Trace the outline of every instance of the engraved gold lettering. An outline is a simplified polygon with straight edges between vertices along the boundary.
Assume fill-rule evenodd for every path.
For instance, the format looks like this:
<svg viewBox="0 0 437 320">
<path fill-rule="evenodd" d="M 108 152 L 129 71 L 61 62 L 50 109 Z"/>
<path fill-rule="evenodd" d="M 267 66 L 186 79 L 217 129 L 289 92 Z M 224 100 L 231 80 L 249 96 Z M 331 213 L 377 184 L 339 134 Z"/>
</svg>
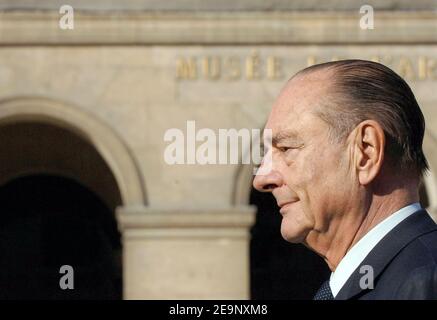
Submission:
<svg viewBox="0 0 437 320">
<path fill-rule="evenodd" d="M 432 80 L 437 78 L 436 75 L 435 71 L 437 66 L 436 60 L 421 56 L 421 57 L 418 58 L 418 78 L 421 80 Z"/>
<path fill-rule="evenodd" d="M 229 80 L 237 80 L 241 78 L 241 61 L 239 57 L 235 56 L 230 56 L 232 57 L 226 58 L 224 64 L 225 68 L 227 71 L 227 75 L 226 79 Z"/>
<path fill-rule="evenodd" d="M 269 56 L 267 59 L 267 78 L 270 80 L 276 80 L 282 78 L 283 75 L 281 69 L 281 62 L 279 58 L 273 56 Z"/>
<path fill-rule="evenodd" d="M 399 61 L 398 68 L 398 72 L 401 77 L 408 79 L 413 79 L 415 78 L 415 74 L 413 66 L 411 62 L 408 58 L 402 57 L 401 57 Z"/>
<path fill-rule="evenodd" d="M 260 59 L 259 55 L 255 52 L 251 56 L 247 57 L 246 62 L 246 76 L 248 80 L 257 80 L 261 78 L 260 67 Z"/>
<path fill-rule="evenodd" d="M 196 60 L 193 56 L 189 58 L 178 58 L 176 62 L 176 78 L 179 79 L 189 80 L 193 80 L 197 78 L 197 67 Z"/>
<path fill-rule="evenodd" d="M 221 61 L 220 57 L 206 57 L 202 59 L 203 71 L 203 73 L 206 79 L 211 80 L 217 80 L 220 78 L 221 72 Z"/>
</svg>

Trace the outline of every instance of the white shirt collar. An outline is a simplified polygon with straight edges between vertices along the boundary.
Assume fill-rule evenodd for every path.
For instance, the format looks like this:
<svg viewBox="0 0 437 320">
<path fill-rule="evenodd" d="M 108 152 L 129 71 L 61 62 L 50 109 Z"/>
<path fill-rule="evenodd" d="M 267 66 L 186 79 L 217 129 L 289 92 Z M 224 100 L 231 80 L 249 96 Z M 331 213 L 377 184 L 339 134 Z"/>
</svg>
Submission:
<svg viewBox="0 0 437 320">
<path fill-rule="evenodd" d="M 351 275 L 382 238 L 387 234 L 397 225 L 413 213 L 421 209 L 420 203 L 414 203 L 402 208 L 385 219 L 374 227 L 359 240 L 347 253 L 342 259 L 335 270 L 331 275 L 329 284 L 333 295 L 335 297 Z"/>
</svg>

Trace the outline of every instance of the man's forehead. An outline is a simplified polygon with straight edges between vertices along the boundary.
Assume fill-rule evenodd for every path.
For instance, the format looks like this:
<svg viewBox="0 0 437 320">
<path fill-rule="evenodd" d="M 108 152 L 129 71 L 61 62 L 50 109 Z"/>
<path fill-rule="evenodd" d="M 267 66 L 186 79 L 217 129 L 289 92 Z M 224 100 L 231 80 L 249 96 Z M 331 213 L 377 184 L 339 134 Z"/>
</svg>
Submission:
<svg viewBox="0 0 437 320">
<path fill-rule="evenodd" d="M 328 74 L 321 71 L 317 71 L 308 75 L 302 76 L 298 76 L 290 80 L 283 89 L 273 105 L 266 127 L 275 131 L 279 132 L 289 128 L 298 127 L 316 113 L 315 110 L 323 106 L 324 102 L 327 98 L 327 89 L 328 91 L 327 78 Z"/>
</svg>

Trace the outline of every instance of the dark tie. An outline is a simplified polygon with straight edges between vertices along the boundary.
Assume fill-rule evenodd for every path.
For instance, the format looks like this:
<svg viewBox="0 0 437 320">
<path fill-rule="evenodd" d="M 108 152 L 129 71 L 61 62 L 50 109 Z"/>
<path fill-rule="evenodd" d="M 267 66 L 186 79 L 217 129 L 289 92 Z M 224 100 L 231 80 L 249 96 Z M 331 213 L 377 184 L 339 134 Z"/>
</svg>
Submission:
<svg viewBox="0 0 437 320">
<path fill-rule="evenodd" d="M 329 284 L 329 280 L 324 282 L 315 295 L 313 299 L 314 300 L 333 300 L 334 298 Z"/>
</svg>

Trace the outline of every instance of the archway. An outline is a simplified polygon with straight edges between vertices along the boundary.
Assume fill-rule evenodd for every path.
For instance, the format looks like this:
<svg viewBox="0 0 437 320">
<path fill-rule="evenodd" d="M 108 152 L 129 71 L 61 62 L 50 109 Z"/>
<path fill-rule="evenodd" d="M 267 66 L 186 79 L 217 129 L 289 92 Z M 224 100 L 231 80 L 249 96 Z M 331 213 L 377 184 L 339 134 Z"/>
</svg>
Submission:
<svg viewBox="0 0 437 320">
<path fill-rule="evenodd" d="M 135 160 L 129 149 L 120 137 L 116 134 L 114 130 L 98 119 L 94 116 L 83 111 L 79 107 L 74 106 L 50 99 L 37 97 L 17 97 L 0 101 L 0 126 L 8 124 L 14 124 L 22 122 L 31 122 L 49 124 L 66 130 L 74 134 L 92 146 L 105 162 L 110 169 L 117 183 L 121 196 L 123 206 L 128 207 L 143 206 L 147 204 L 146 191 L 141 175 Z"/>
<path fill-rule="evenodd" d="M 122 297 L 121 242 L 114 213 L 116 207 L 122 204 L 121 194 L 114 176 L 104 160 L 91 144 L 70 131 L 55 125 L 26 120 L 15 123 L 7 123 L 0 127 L 0 161 L 2 165 L 0 172 L 0 206 L 1 210 L 0 225 L 0 250 L 3 254 L 0 265 L 0 297 L 7 299 L 69 299 L 117 299 Z M 60 267 L 67 264 L 73 268 L 73 290 L 62 290 L 59 284 Z"/>
<path fill-rule="evenodd" d="M 46 274 L 47 268 L 37 274 L 33 274 L 36 281 L 22 281 L 35 288 L 39 286 L 41 294 L 26 294 L 26 290 L 16 290 L 1 292 L 2 297 L 29 298 L 97 298 L 108 299 L 121 298 L 122 293 L 121 268 L 122 263 L 120 234 L 117 229 L 117 222 L 115 212 L 117 208 L 142 208 L 146 203 L 145 191 L 138 168 L 128 148 L 113 130 L 92 116 L 74 107 L 50 100 L 38 98 L 19 98 L 0 101 L 0 142 L 3 146 L 0 150 L 0 189 L 9 206 L 8 212 L 15 212 L 16 219 L 24 219 L 21 224 L 9 217 L 5 209 L 5 221 L 1 222 L 0 237 L 1 246 L 8 246 L 10 241 L 24 241 L 33 239 L 36 247 L 27 251 L 28 256 L 17 260 L 10 259 L 11 265 L 3 258 L 0 267 L 4 270 L 11 270 L 12 265 L 21 261 L 31 261 L 33 256 L 43 267 L 44 261 L 56 261 L 49 266 L 50 276 Z M 77 290 L 58 292 L 51 287 L 47 290 L 47 284 L 59 286 L 59 265 L 55 271 L 54 264 L 70 264 L 60 260 L 69 260 L 77 264 L 75 271 L 75 286 Z M 69 227 L 63 222 L 71 220 L 71 229 L 66 229 L 65 234 L 73 235 L 78 224 L 84 223 L 84 234 L 79 235 L 89 240 L 75 242 L 57 241 L 57 230 Z M 45 194 L 57 194 L 50 202 L 59 206 L 38 207 L 34 202 L 32 187 L 36 194 L 41 191 Z M 42 248 L 51 247 L 45 240 L 47 234 L 51 234 L 52 244 L 63 243 L 72 250 L 50 250 L 42 252 Z M 91 279 L 84 274 L 93 274 L 94 289 L 84 287 L 84 283 Z M 87 264 L 94 267 L 94 271 L 83 268 L 83 260 L 90 259 Z M 60 212 L 64 219 L 46 220 L 50 217 L 56 216 L 55 211 Z M 30 227 L 28 237 L 21 236 L 26 227 Z M 19 195 L 23 197 L 20 201 L 11 201 Z M 85 226 L 91 223 L 96 227 L 92 230 Z M 76 202 L 71 199 L 72 193 L 76 195 Z M 94 247 L 94 254 L 89 254 L 89 249 Z M 40 221 L 39 226 L 29 221 Z M 26 271 L 32 275 L 32 267 Z M 3 287 L 7 288 L 8 284 L 3 282 Z M 11 281 L 3 277 L 1 281 Z M 100 257 L 93 262 L 92 258 Z M 16 268 L 17 272 L 24 269 Z M 79 212 L 76 217 L 74 212 Z M 20 225 L 23 229 L 19 232 Z"/>
<path fill-rule="evenodd" d="M 13 180 L 0 187 L 1 216 L 0 221 L 0 250 L 2 257 L 0 264 L 0 299 L 121 299 L 122 293 L 121 262 L 120 258 L 121 248 L 120 235 L 112 212 L 95 193 L 72 179 L 49 175 L 30 175 Z M 72 267 L 71 279 L 62 281 L 61 266 Z M 60 282 L 69 285 L 69 289 L 60 286 Z"/>
</svg>

